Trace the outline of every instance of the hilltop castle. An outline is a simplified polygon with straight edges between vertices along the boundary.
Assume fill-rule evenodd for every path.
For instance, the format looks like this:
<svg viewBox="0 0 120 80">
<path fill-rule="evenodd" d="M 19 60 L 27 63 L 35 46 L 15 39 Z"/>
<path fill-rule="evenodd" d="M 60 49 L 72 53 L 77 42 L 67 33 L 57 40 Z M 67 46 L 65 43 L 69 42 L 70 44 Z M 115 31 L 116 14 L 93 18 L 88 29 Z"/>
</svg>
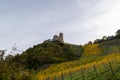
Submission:
<svg viewBox="0 0 120 80">
<path fill-rule="evenodd" d="M 63 35 L 63 33 L 59 33 L 59 37 L 58 35 L 54 35 L 52 41 L 57 41 L 64 42 Z"/>
</svg>

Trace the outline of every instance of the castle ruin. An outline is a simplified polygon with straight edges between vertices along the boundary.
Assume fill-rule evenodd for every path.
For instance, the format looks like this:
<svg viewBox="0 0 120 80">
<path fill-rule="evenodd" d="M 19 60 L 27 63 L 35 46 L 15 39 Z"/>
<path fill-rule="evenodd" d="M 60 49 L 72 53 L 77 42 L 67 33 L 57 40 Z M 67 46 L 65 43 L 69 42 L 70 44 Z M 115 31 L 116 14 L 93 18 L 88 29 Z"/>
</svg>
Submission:
<svg viewBox="0 0 120 80">
<path fill-rule="evenodd" d="M 52 41 L 57 41 L 64 42 L 63 35 L 63 33 L 59 33 L 59 37 L 58 35 L 54 35 Z"/>
</svg>

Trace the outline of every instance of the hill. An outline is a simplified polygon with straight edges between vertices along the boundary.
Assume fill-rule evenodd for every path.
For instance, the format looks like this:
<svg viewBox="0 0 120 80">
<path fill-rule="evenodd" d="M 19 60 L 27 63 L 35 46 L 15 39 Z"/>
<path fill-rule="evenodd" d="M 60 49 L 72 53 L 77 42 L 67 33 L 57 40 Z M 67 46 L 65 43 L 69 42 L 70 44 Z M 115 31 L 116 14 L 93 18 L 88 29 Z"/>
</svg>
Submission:
<svg viewBox="0 0 120 80">
<path fill-rule="evenodd" d="M 82 47 L 77 45 L 66 44 L 61 42 L 56 41 L 52 42 L 54 41 L 47 41 L 49 42 L 44 42 L 41 44 L 39 44 L 32 47 L 34 48 L 30 48 L 24 52 L 20 55 L 20 59 L 23 60 L 24 58 L 24 61 L 21 61 L 22 65 L 26 65 L 24 66 L 29 69 L 35 68 L 33 69 L 41 68 L 39 67 L 47 64 L 48 65 L 55 63 L 59 63 L 63 62 L 77 59 L 82 55 L 83 51 Z"/>
<path fill-rule="evenodd" d="M 4 61 L 0 63 L 0 80 L 36 80 L 35 77 L 37 71 L 45 70 L 47 68 L 51 65 L 54 64 L 58 64 L 63 62 L 72 61 L 78 59 L 83 53 L 83 48 L 81 46 L 77 45 L 75 45 L 64 43 L 57 41 L 49 41 L 36 45 L 35 45 L 31 48 L 27 49 L 26 51 L 21 54 L 18 54 L 14 56 L 10 56 L 12 55 L 6 57 L 6 61 L 5 59 Z"/>
<path fill-rule="evenodd" d="M 7 56 L 6 59 L 0 62 L 0 80 L 102 80 L 109 80 L 113 79 L 118 80 L 120 79 L 120 54 L 120 37 L 119 30 L 116 36 L 110 36 L 110 37 L 98 40 L 93 43 L 88 44 L 83 46 L 70 44 L 61 42 L 59 40 L 55 41 L 51 41 L 49 40 L 45 41 L 42 43 L 34 46 L 28 49 L 21 54 L 17 54 L 13 56 Z"/>
<path fill-rule="evenodd" d="M 46 69 L 43 70 L 38 73 L 36 77 L 40 80 L 43 79 L 48 79 L 52 80 L 56 79 L 63 80 L 105 80 L 116 79 L 114 80 L 120 79 L 119 74 L 120 76 L 120 67 L 119 69 L 120 64 L 119 61 L 120 63 L 119 57 L 120 59 L 120 38 L 117 38 L 113 39 L 104 41 L 94 44 L 90 44 L 83 46 L 84 52 L 82 56 L 78 59 L 74 61 L 65 62 L 57 64 L 53 64 Z"/>
</svg>

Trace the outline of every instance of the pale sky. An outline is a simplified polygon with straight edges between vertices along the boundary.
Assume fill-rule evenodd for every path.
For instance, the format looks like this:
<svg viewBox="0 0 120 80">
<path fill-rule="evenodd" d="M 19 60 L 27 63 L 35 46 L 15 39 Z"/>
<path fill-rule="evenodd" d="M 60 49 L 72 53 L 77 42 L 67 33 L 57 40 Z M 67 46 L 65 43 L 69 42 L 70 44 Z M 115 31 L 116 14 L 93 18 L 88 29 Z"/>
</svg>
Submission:
<svg viewBox="0 0 120 80">
<path fill-rule="evenodd" d="M 16 42 L 18 49 L 22 50 L 26 50 L 28 48 L 33 46 L 34 45 L 41 43 L 45 40 L 50 38 L 51 40 L 54 34 L 59 34 L 60 32 L 64 33 L 64 38 L 65 42 L 74 44 L 78 44 L 78 45 L 86 43 L 89 41 L 94 41 L 95 39 L 102 38 L 102 36 L 106 35 L 107 36 L 115 35 L 115 33 L 119 28 L 120 30 L 120 0 L 0 0 L 0 33 L 1 31 L 0 38 L 0 49 L 4 49 L 10 51 L 12 47 Z"/>
</svg>

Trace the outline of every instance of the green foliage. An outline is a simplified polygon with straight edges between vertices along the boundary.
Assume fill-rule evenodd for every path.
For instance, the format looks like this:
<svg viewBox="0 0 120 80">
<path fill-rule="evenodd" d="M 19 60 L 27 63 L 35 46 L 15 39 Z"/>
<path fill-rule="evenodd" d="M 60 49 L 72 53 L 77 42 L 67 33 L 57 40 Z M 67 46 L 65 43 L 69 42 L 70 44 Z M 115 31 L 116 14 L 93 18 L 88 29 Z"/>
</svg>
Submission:
<svg viewBox="0 0 120 80">
<path fill-rule="evenodd" d="M 16 63 L 18 62 L 7 61 L 9 60 L 5 61 L 1 63 L 0 64 L 0 80 L 33 80 L 34 76 L 34 73 L 28 70 L 29 69 L 25 69 L 25 67 L 24 67 L 20 64 Z"/>
<path fill-rule="evenodd" d="M 116 36 L 116 37 L 120 38 L 120 28 L 118 31 L 117 29 Z"/>
<path fill-rule="evenodd" d="M 99 48 L 99 44 L 91 44 L 83 46 L 84 50 L 84 54 L 82 54 L 86 56 L 89 55 L 100 55 L 101 53 L 101 48 Z"/>
<path fill-rule="evenodd" d="M 37 45 L 32 48 L 30 48 L 22 54 L 20 55 L 21 61 L 22 59 L 22 64 L 26 66 L 28 69 L 32 69 L 32 68 L 36 69 L 45 64 L 59 63 L 62 62 L 72 60 L 78 59 L 82 54 L 82 47 L 68 44 L 66 44 L 59 42 L 44 42 L 44 43 Z M 75 51 L 75 50 L 76 47 L 76 50 L 79 50 L 77 51 Z M 20 60 L 19 62 L 21 62 Z"/>
</svg>

